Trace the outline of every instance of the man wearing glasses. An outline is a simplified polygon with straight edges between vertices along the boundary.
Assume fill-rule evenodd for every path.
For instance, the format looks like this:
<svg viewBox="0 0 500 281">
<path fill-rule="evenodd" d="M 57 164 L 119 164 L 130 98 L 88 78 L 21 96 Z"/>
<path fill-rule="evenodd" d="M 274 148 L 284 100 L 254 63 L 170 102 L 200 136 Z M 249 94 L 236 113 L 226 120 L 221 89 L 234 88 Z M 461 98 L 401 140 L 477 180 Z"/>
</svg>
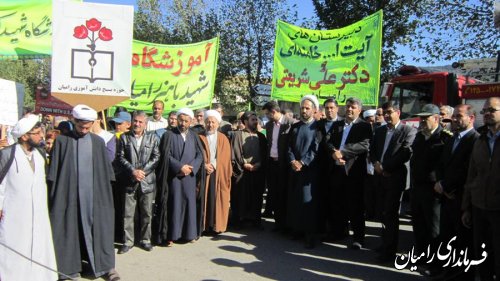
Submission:
<svg viewBox="0 0 500 281">
<path fill-rule="evenodd" d="M 499 279 L 500 273 L 500 174 L 500 97 L 491 97 L 485 103 L 481 113 L 485 124 L 488 130 L 483 132 L 474 145 L 471 156 L 467 181 L 465 185 L 462 207 L 463 214 L 462 221 L 465 226 L 473 229 L 473 241 L 477 260 L 482 259 L 483 252 L 487 252 L 487 258 L 479 265 L 479 269 L 481 280 L 494 280 L 494 275 Z"/>
</svg>

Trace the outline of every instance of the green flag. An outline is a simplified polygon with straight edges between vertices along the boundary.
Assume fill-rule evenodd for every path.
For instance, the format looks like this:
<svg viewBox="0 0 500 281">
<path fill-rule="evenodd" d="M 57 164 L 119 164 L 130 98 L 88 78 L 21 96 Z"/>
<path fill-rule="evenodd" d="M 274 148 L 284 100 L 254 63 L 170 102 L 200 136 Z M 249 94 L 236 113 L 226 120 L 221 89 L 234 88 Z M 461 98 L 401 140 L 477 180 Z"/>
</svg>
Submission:
<svg viewBox="0 0 500 281">
<path fill-rule="evenodd" d="M 377 105 L 380 80 L 380 73 L 382 38 L 382 9 L 358 22 L 344 28 L 333 30 L 316 30 L 304 29 L 278 20 L 274 57 L 272 88 L 272 98 L 285 101 L 299 102 L 302 96 L 309 94 L 315 94 L 321 102 L 328 98 L 334 98 L 342 105 L 348 97 L 357 97 L 366 105 Z"/>
<path fill-rule="evenodd" d="M 218 37 L 198 43 L 183 45 L 163 45 L 133 40 L 131 99 L 117 104 L 131 110 L 141 110 L 152 113 L 152 105 L 155 100 L 160 100 L 164 102 L 165 113 L 185 107 L 196 109 L 210 106 L 213 96 L 218 55 Z"/>
<path fill-rule="evenodd" d="M 52 0 L 5 0 L 0 2 L 0 59 L 37 58 L 51 55 L 51 38 L 52 30 L 51 26 L 52 10 Z"/>
</svg>

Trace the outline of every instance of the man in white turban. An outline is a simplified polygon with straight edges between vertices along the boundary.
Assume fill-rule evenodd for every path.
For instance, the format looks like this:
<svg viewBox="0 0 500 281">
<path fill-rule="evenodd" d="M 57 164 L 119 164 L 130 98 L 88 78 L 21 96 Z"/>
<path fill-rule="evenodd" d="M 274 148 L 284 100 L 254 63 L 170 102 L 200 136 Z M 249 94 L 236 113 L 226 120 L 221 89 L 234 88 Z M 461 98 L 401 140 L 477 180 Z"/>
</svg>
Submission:
<svg viewBox="0 0 500 281">
<path fill-rule="evenodd" d="M 205 187 L 202 199 L 203 213 L 204 213 L 203 228 L 206 232 L 219 233 L 226 231 L 229 213 L 229 207 L 231 184 L 232 169 L 231 156 L 231 149 L 229 141 L 225 135 L 218 131 L 220 123 L 222 120 L 220 113 L 215 110 L 207 110 L 204 115 L 205 131 L 200 137 L 203 145 L 203 152 L 206 174 Z"/>
<path fill-rule="evenodd" d="M 51 164 L 47 178 L 49 185 L 49 210 L 52 226 L 57 263 L 59 271 L 72 278 L 76 278 L 82 270 L 82 260 L 87 261 L 95 277 L 103 276 L 107 280 L 119 280 L 120 278 L 115 270 L 114 237 L 114 212 L 111 182 L 115 180 L 111 164 L 107 157 L 105 143 L 99 136 L 89 133 L 93 123 L 97 118 L 96 111 L 85 105 L 76 105 L 72 111 L 74 127 L 73 131 L 60 135 L 55 141 L 51 158 Z"/>
<path fill-rule="evenodd" d="M 44 157 L 37 148 L 41 145 L 43 138 L 42 128 L 37 116 L 30 115 L 18 121 L 11 133 L 18 143 L 0 150 L 0 165 L 2 169 L 0 179 L 0 280 L 57 280 L 57 274 L 22 257 L 14 252 L 14 250 L 30 258 L 34 261 L 45 265 L 53 270 L 57 269 L 47 204 L 47 187 L 45 179 L 45 161 Z"/>
<path fill-rule="evenodd" d="M 182 108 L 177 113 L 178 126 L 170 131 L 165 132 L 160 143 L 160 161 L 158 171 L 159 185 L 158 189 L 160 199 L 158 201 L 161 207 L 160 212 L 160 241 L 167 240 L 167 246 L 172 246 L 173 242 L 179 240 L 192 241 L 197 240 L 201 233 L 200 222 L 197 218 L 197 178 L 196 176 L 203 164 L 203 157 L 201 149 L 201 142 L 198 136 L 190 127 L 194 117 L 193 111 L 188 108 Z M 167 225 L 164 219 L 168 214 Z M 169 208 L 167 213 L 165 208 Z"/>
</svg>

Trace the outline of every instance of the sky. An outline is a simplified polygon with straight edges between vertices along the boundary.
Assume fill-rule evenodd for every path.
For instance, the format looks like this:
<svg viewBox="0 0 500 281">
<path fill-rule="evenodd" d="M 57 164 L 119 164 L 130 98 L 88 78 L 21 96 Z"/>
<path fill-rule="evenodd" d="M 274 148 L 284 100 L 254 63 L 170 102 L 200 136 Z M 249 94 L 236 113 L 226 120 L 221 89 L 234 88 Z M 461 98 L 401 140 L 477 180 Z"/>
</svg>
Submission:
<svg viewBox="0 0 500 281">
<path fill-rule="evenodd" d="M 403 55 L 404 59 L 404 64 L 410 65 L 423 66 L 436 66 L 451 65 L 452 61 L 436 61 L 430 64 L 423 62 L 417 62 L 412 59 L 413 56 L 418 56 L 419 54 L 410 50 L 408 46 L 398 46 L 398 53 Z M 307 18 L 311 18 L 315 16 L 314 7 L 311 0 L 287 0 L 291 7 L 294 4 L 301 8 L 298 11 L 298 19 Z M 130 5 L 134 5 L 137 10 L 136 0 L 82 0 L 85 2 L 104 3 L 111 4 Z"/>
</svg>

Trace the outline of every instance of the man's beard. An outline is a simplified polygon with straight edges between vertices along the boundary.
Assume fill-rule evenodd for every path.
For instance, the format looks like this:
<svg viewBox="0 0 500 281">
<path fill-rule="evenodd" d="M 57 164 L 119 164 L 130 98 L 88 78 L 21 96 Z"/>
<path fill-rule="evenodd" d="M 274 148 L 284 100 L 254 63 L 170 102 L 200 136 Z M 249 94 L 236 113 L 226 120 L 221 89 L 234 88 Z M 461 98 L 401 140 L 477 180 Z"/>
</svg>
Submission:
<svg viewBox="0 0 500 281">
<path fill-rule="evenodd" d="M 42 147 L 42 143 L 41 140 L 38 144 L 33 141 L 34 140 L 28 139 L 27 144 L 28 142 L 28 145 L 32 148 L 37 148 Z"/>
</svg>

